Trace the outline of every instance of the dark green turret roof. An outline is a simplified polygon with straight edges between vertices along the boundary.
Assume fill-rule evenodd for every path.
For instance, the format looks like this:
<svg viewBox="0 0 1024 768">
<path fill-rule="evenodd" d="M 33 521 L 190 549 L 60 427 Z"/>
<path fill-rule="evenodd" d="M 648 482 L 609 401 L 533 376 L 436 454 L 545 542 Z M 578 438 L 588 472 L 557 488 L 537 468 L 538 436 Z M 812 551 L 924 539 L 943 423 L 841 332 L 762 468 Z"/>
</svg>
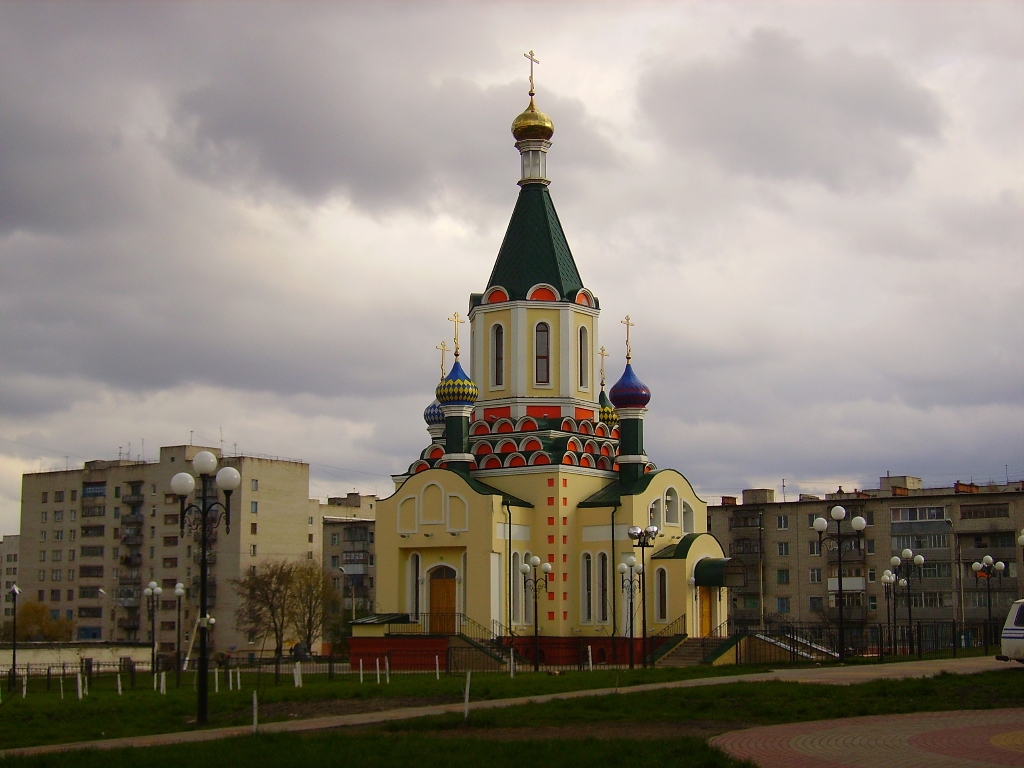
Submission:
<svg viewBox="0 0 1024 768">
<path fill-rule="evenodd" d="M 501 286 L 510 293 L 510 300 L 526 300 L 529 289 L 541 282 L 554 286 L 563 299 L 573 301 L 583 284 L 546 185 L 531 183 L 522 187 L 487 287 Z"/>
</svg>

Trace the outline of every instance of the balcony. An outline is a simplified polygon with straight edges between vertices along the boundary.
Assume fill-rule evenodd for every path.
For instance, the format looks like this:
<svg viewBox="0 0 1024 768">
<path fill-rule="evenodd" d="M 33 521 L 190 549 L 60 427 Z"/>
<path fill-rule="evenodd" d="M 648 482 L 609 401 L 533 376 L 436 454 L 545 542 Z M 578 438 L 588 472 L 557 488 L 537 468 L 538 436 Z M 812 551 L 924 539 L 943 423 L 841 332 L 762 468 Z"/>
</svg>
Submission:
<svg viewBox="0 0 1024 768">
<path fill-rule="evenodd" d="M 140 603 L 139 598 L 133 597 L 118 597 L 115 601 L 119 607 L 130 608 L 138 608 Z"/>
<path fill-rule="evenodd" d="M 208 565 L 216 564 L 217 560 L 217 552 L 207 552 L 207 561 Z M 201 553 L 197 553 L 193 555 L 193 562 L 196 564 L 201 564 L 202 558 Z"/>
<path fill-rule="evenodd" d="M 992 547 L 973 547 L 961 546 L 961 560 L 972 563 L 976 561 L 981 561 L 986 555 L 991 557 L 996 561 L 1000 561 L 1007 562 L 1016 560 L 1016 548 Z M 967 537 L 962 537 L 961 542 L 962 540 Z M 1005 572 L 1003 577 L 1006 578 Z"/>
<path fill-rule="evenodd" d="M 128 631 L 137 631 L 140 627 L 140 619 L 137 615 L 136 617 L 122 618 L 117 620 L 117 624 L 118 628 Z"/>
<path fill-rule="evenodd" d="M 127 566 L 133 566 L 137 567 L 142 565 L 142 555 L 129 555 L 127 556 L 123 556 L 120 561 L 121 564 Z"/>
<path fill-rule="evenodd" d="M 863 592 L 866 588 L 866 579 L 863 577 L 844 577 L 842 585 L 844 592 Z M 838 592 L 839 586 L 839 578 L 828 578 L 827 583 L 828 592 Z"/>
<path fill-rule="evenodd" d="M 141 576 L 121 576 L 118 582 L 120 586 L 132 586 L 141 585 L 142 581 Z"/>
<path fill-rule="evenodd" d="M 121 515 L 120 519 L 123 525 L 140 524 L 144 522 L 144 516 L 140 513 L 129 513 Z"/>
<path fill-rule="evenodd" d="M 867 607 L 863 606 L 845 606 L 843 609 L 844 622 L 865 622 L 867 619 Z M 829 607 L 828 612 L 829 620 L 838 621 L 839 615 L 839 611 L 838 607 Z"/>
<path fill-rule="evenodd" d="M 143 544 L 143 536 L 138 534 L 131 534 L 129 535 L 125 535 L 121 537 L 121 543 L 130 546 L 137 546 Z"/>
<path fill-rule="evenodd" d="M 848 550 L 843 552 L 842 560 L 844 564 L 847 563 L 855 564 L 864 563 L 866 554 L 863 547 L 858 550 Z M 831 564 L 838 562 L 838 554 L 835 550 L 827 549 L 827 562 Z"/>
<path fill-rule="evenodd" d="M 207 541 L 210 545 L 217 541 L 217 529 L 213 529 L 207 531 Z M 201 538 L 201 531 L 196 530 L 193 534 L 193 539 L 195 542 L 199 542 Z"/>
<path fill-rule="evenodd" d="M 131 494 L 122 496 L 121 499 L 122 503 L 126 505 L 137 505 L 145 503 L 145 498 L 144 494 Z"/>
</svg>

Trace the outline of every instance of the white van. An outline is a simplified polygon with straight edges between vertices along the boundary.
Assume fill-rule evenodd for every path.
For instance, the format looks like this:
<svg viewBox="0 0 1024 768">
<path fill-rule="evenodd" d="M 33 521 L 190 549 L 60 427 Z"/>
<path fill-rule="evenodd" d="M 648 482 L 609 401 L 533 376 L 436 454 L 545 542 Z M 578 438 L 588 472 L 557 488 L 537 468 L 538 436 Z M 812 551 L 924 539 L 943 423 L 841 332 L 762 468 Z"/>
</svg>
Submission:
<svg viewBox="0 0 1024 768">
<path fill-rule="evenodd" d="M 1001 637 L 1001 655 L 997 656 L 998 660 L 1004 661 L 1015 660 L 1024 664 L 1024 600 L 1017 600 L 1011 607 L 1004 624 Z"/>
</svg>

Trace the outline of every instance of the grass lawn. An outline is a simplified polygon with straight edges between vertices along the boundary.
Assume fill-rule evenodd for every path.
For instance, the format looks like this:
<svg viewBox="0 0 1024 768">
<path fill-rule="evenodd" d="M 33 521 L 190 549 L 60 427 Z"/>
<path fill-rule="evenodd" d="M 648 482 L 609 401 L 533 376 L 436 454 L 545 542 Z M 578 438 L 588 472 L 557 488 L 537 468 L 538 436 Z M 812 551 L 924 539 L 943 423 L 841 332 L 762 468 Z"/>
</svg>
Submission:
<svg viewBox="0 0 1024 768">
<path fill-rule="evenodd" d="M 46 690 L 45 678 L 31 678 L 27 698 L 4 691 L 0 712 L 0 749 L 23 746 L 151 734 L 194 729 L 196 699 L 191 675 L 183 676 L 183 688 L 173 688 L 173 677 L 168 677 L 167 696 L 152 691 L 152 677 L 138 675 L 135 690 L 130 689 L 127 675 L 121 677 L 125 692 L 118 697 L 114 676 L 94 677 L 89 696 L 78 702 L 74 676 L 64 679 L 64 699 L 60 696 L 58 679 L 51 680 L 51 690 Z M 361 685 L 357 675 L 337 676 L 332 682 L 321 676 L 306 675 L 303 688 L 294 688 L 290 673 L 281 675 L 281 685 L 273 685 L 273 674 L 242 673 L 243 690 L 229 692 L 222 675 L 219 694 L 210 686 L 210 727 L 251 724 L 251 696 L 259 682 L 260 722 L 284 719 L 462 701 L 463 675 L 436 678 L 431 674 L 394 674 L 390 683 L 375 684 L 375 674 L 367 674 Z M 763 671 L 767 667 L 697 667 L 677 669 L 598 670 L 594 672 L 570 672 L 556 676 L 521 672 L 514 680 L 501 673 L 473 673 L 470 699 L 477 701 L 592 688 L 600 688 Z"/>
</svg>

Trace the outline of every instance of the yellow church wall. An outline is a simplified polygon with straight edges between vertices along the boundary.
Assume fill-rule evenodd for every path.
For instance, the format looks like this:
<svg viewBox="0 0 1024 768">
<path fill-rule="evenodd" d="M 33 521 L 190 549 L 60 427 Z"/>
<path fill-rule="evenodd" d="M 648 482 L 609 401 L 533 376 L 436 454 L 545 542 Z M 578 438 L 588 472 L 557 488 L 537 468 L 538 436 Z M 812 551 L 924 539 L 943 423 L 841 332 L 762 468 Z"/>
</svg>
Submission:
<svg viewBox="0 0 1024 768">
<path fill-rule="evenodd" d="M 479 356 L 479 367 L 474 368 L 475 382 L 483 384 L 481 395 L 484 400 L 510 396 L 512 376 L 512 351 L 513 337 L 512 326 L 513 318 L 511 309 L 499 309 L 479 312 L 474 318 L 472 329 L 474 336 L 478 333 L 482 335 Z M 493 354 L 493 335 L 492 328 L 500 324 L 503 328 L 504 377 L 502 386 L 498 387 L 494 385 Z M 474 349 L 477 348 L 474 338 Z"/>
<path fill-rule="evenodd" d="M 600 389 L 600 380 L 599 373 L 595 376 L 595 372 L 599 370 L 599 362 L 595 366 L 595 353 L 597 341 L 596 332 L 596 317 L 572 309 L 569 314 L 572 328 L 572 383 L 571 396 L 596 403 Z M 586 387 L 579 387 L 580 348 L 579 341 L 579 330 L 582 327 L 587 329 L 587 364 L 588 374 Z"/>
<path fill-rule="evenodd" d="M 561 376 L 561 344 L 562 340 L 560 314 L 557 309 L 531 309 L 526 309 L 526 356 L 525 361 L 527 365 L 526 388 L 525 395 L 533 397 L 555 397 L 560 395 Z M 535 368 L 536 354 L 536 326 L 541 322 L 547 322 L 550 328 L 549 339 L 549 360 L 550 384 L 537 385 Z"/>
</svg>

